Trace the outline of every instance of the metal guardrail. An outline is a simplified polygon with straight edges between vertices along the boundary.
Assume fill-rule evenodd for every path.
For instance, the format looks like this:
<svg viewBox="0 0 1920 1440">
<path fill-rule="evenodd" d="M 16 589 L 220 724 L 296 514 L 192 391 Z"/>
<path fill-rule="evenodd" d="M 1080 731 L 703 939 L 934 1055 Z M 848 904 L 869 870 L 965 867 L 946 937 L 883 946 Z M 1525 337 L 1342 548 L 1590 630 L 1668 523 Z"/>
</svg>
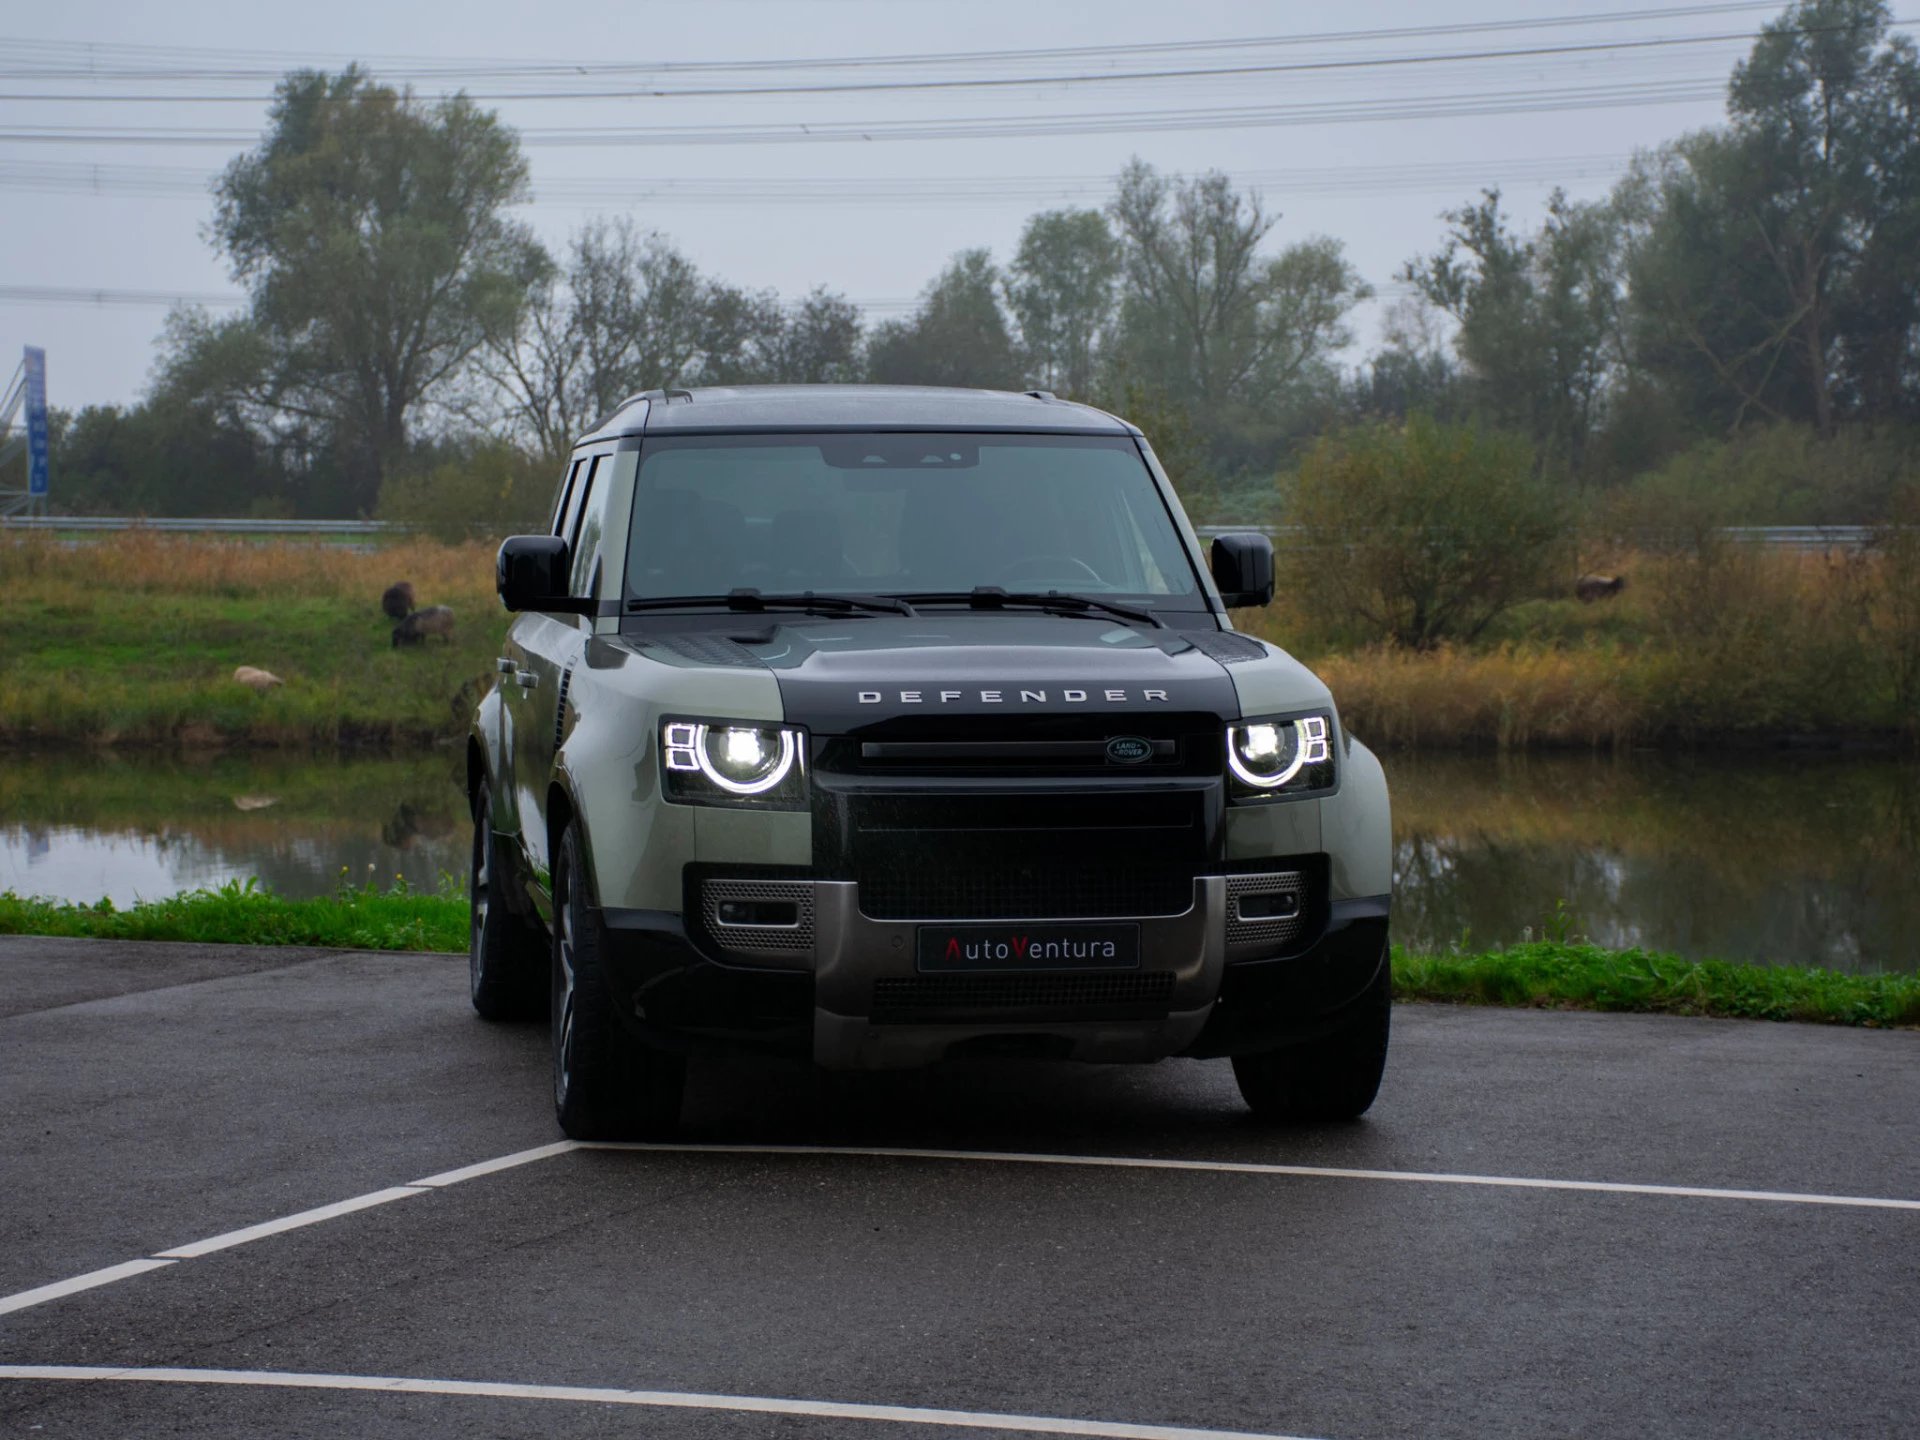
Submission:
<svg viewBox="0 0 1920 1440">
<path fill-rule="evenodd" d="M 138 529 L 174 533 L 346 536 L 365 537 L 406 533 L 410 527 L 386 521 L 354 520 L 172 517 L 66 516 L 41 514 L 8 518 L 0 528 L 66 532 L 105 532 Z"/>
<path fill-rule="evenodd" d="M 1723 526 L 1720 533 L 1737 542 L 1808 551 L 1859 550 L 1870 544 L 1875 533 L 1874 526 Z M 1196 533 L 1204 539 L 1231 533 L 1262 533 L 1282 544 L 1300 535 L 1300 527 L 1252 524 L 1196 525 Z"/>
</svg>

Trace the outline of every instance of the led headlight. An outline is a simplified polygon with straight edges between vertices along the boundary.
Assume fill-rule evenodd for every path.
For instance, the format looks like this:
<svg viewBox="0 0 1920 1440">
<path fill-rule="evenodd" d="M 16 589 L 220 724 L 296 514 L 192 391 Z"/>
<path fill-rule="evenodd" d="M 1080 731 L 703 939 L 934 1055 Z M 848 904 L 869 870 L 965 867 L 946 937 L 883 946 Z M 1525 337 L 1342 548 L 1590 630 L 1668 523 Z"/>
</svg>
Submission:
<svg viewBox="0 0 1920 1440">
<path fill-rule="evenodd" d="M 1227 760 L 1237 798 L 1293 795 L 1329 790 L 1335 781 L 1331 717 L 1324 712 L 1284 719 L 1244 721 L 1227 727 Z"/>
<path fill-rule="evenodd" d="M 800 732 L 795 728 L 746 722 L 669 721 L 662 728 L 661 754 L 667 798 L 695 803 L 761 803 L 796 808 L 805 804 L 804 770 Z"/>
</svg>

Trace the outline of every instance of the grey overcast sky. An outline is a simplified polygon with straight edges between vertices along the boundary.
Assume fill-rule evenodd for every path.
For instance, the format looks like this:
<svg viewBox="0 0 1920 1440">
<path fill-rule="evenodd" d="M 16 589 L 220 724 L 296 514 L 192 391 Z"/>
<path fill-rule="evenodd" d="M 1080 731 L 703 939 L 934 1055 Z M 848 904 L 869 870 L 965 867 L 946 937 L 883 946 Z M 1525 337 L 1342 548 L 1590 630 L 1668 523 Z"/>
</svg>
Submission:
<svg viewBox="0 0 1920 1440">
<path fill-rule="evenodd" d="M 1495 184 L 1530 218 L 1556 182 L 1578 197 L 1601 195 L 1632 153 L 1721 118 L 1725 76 L 1777 5 L 1687 4 L 1674 0 L 1350 0 L 1340 5 L 1147 0 L 620 0 L 620 4 L 471 0 L 456 6 L 389 0 L 172 0 L 164 5 L 65 0 L 8 6 L 0 36 L 0 373 L 25 343 L 48 349 L 50 399 L 60 407 L 133 400 L 145 387 L 168 297 L 217 300 L 236 288 L 203 237 L 210 177 L 260 132 L 274 73 L 296 66 L 335 68 L 353 59 L 429 94 L 463 86 L 524 132 L 536 196 L 527 217 L 554 251 L 594 212 L 623 213 L 669 236 L 711 274 L 792 297 L 823 283 L 864 304 L 871 319 L 901 312 L 953 251 L 984 244 L 1005 259 L 1028 213 L 1062 204 L 1099 205 L 1112 175 L 1134 154 L 1170 171 L 1225 170 L 1279 213 L 1270 244 L 1330 233 L 1388 301 L 1397 265 L 1439 242 L 1441 210 Z M 630 92 L 825 87 L 827 93 L 678 96 Z M 873 56 L 953 56 L 973 58 L 830 67 L 799 63 Z M 1377 338 L 1380 304 L 1359 316 L 1362 345 Z M 927 88 L 926 80 L 1016 82 Z"/>
</svg>

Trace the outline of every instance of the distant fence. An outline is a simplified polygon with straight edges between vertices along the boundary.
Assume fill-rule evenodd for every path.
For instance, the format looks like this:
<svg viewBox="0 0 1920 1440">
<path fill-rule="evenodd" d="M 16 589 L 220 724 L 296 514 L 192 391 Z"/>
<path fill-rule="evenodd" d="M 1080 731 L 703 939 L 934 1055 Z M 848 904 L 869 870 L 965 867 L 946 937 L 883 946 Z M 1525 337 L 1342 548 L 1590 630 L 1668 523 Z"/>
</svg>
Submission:
<svg viewBox="0 0 1920 1440">
<path fill-rule="evenodd" d="M 338 536 L 365 538 L 407 533 L 408 527 L 391 522 L 369 520 L 280 519 L 171 517 L 64 516 L 40 515 L 7 518 L 0 528 L 63 532 L 105 532 L 137 529 L 178 533 Z"/>
<path fill-rule="evenodd" d="M 0 521 L 0 530 L 33 530 L 65 533 L 122 531 L 134 529 L 189 534 L 280 535 L 371 539 L 410 532 L 410 526 L 389 521 L 361 520 L 79 516 L 37 515 L 9 517 Z M 1803 551 L 1857 550 L 1869 545 L 1875 532 L 1871 526 L 1734 526 L 1721 532 L 1737 541 Z M 1195 527 L 1202 538 L 1253 531 L 1266 534 L 1283 546 L 1299 534 L 1298 527 L 1226 524 Z"/>
<path fill-rule="evenodd" d="M 1870 544 L 1875 533 L 1874 526 L 1724 526 L 1720 533 L 1737 542 L 1765 545 L 1784 549 L 1816 552 L 1863 549 Z M 1195 528 L 1203 539 L 1223 534 L 1255 532 L 1266 534 L 1284 548 L 1300 534 L 1298 527 L 1255 525 L 1204 525 Z"/>
</svg>

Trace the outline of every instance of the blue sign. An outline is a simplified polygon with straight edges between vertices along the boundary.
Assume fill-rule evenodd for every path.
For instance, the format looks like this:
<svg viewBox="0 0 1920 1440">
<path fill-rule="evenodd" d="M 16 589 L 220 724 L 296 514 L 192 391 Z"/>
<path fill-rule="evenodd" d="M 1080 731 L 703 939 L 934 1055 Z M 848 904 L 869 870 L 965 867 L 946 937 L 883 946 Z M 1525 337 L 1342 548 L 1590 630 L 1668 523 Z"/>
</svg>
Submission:
<svg viewBox="0 0 1920 1440">
<path fill-rule="evenodd" d="M 33 496 L 46 496 L 49 490 L 49 440 L 44 349 L 26 346 L 24 353 L 25 387 L 25 421 L 27 432 L 29 463 L 28 493 Z"/>
</svg>

